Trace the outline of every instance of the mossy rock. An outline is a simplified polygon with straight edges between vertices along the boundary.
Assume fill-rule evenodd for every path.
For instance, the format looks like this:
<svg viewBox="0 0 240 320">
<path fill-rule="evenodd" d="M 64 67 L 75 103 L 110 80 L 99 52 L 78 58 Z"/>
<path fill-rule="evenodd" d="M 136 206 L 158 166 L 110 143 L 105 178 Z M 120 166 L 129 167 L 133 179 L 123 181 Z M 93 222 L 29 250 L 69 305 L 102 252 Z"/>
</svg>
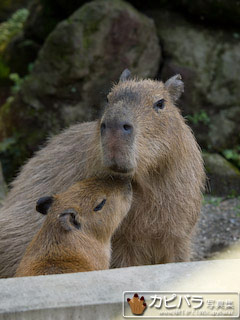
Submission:
<svg viewBox="0 0 240 320">
<path fill-rule="evenodd" d="M 48 37 L 39 53 L 38 57 L 29 76 L 25 78 L 14 100 L 0 109 L 0 140 L 14 138 L 14 143 L 4 153 L 4 169 L 6 163 L 16 163 L 12 153 L 14 149 L 18 154 L 21 164 L 45 140 L 48 135 L 57 133 L 63 128 L 73 123 L 95 119 L 100 113 L 106 102 L 106 96 L 110 89 L 113 81 L 117 81 L 121 73 L 125 68 L 129 68 L 135 75 L 145 77 L 154 77 L 157 73 L 161 57 L 161 53 L 154 23 L 151 19 L 140 13 L 126 2 L 120 1 L 100 0 L 87 3 L 67 19 L 58 24 Z M 10 169 L 8 169 L 8 179 L 10 176 Z"/>
<path fill-rule="evenodd" d="M 46 38 L 50 32 L 54 29 L 59 22 L 65 19 L 69 16 L 76 10 L 80 8 L 83 4 L 90 1 L 82 0 L 71 0 L 67 1 L 59 0 L 33 0 L 29 8 L 30 14 L 28 19 L 25 25 L 24 34 L 26 39 L 30 39 L 39 43 L 43 43 Z"/>
<path fill-rule="evenodd" d="M 235 148 L 233 147 L 240 145 L 240 106 L 235 106 L 222 110 L 216 114 L 212 118 L 211 123 L 209 127 L 208 138 L 211 145 L 214 146 L 216 151 L 222 152 L 227 149 Z"/>
<path fill-rule="evenodd" d="M 234 196 L 240 195 L 240 171 L 234 166 L 220 155 L 218 154 L 203 153 L 203 157 L 207 174 L 209 181 L 210 189 L 208 190 L 212 195 L 223 196 L 236 195 Z"/>
<path fill-rule="evenodd" d="M 37 57 L 38 52 L 49 34 L 56 26 L 59 22 L 65 19 L 83 4 L 88 1 L 80 0 L 69 1 L 55 0 L 32 0 L 27 2 L 29 3 L 28 9 L 29 11 L 28 19 L 25 21 L 22 33 L 14 37 L 6 47 L 4 54 L 5 60 L 10 67 L 12 72 L 15 72 L 23 76 L 27 74 L 29 64 L 33 63 Z"/>
<path fill-rule="evenodd" d="M 164 81 L 174 74 L 181 73 L 185 84 L 185 92 L 181 101 L 180 106 L 183 112 L 184 116 L 188 116 L 189 122 L 193 129 L 198 141 L 204 149 L 210 150 L 212 152 L 218 152 L 224 149 L 228 143 L 229 148 L 233 147 L 240 142 L 239 135 L 239 116 L 231 117 L 233 110 L 236 114 L 240 100 L 240 84 L 239 80 L 240 68 L 240 43 L 236 32 L 206 28 L 200 25 L 191 23 L 178 14 L 172 12 L 160 10 L 151 12 L 151 14 L 155 21 L 160 42 L 163 48 L 164 60 L 160 76 Z M 225 126 L 230 125 L 222 135 L 222 127 L 223 121 Z M 206 116 L 207 122 L 202 120 L 200 116 L 203 112 Z M 197 119 L 200 120 L 194 123 L 190 119 Z"/>
</svg>

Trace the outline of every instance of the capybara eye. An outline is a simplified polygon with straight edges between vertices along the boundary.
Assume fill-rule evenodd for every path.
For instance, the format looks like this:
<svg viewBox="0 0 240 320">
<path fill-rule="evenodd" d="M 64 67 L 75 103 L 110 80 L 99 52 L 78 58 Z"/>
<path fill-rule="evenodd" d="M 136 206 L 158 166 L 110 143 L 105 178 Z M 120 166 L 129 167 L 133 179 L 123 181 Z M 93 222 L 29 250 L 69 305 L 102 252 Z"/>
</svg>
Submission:
<svg viewBox="0 0 240 320">
<path fill-rule="evenodd" d="M 158 112 L 159 109 L 163 109 L 165 106 L 165 100 L 163 99 L 161 99 L 154 103 L 154 107 L 153 105 L 154 110 Z"/>
<path fill-rule="evenodd" d="M 94 209 L 94 211 L 100 211 L 102 209 L 106 202 L 106 199 L 103 199 L 102 202 L 97 205 Z"/>
</svg>

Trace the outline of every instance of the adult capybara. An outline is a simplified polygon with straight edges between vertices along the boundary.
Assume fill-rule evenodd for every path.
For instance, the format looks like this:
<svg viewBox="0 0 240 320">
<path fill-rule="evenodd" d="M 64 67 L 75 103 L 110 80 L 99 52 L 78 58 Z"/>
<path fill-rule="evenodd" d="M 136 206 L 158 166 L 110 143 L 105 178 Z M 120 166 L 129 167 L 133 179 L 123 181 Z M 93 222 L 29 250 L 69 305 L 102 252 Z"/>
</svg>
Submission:
<svg viewBox="0 0 240 320">
<path fill-rule="evenodd" d="M 13 183 L 0 214 L 0 277 L 13 276 L 28 244 L 41 226 L 42 219 L 35 214 L 35 204 L 38 199 L 46 194 L 54 194 L 62 192 L 75 182 L 93 176 L 103 177 L 111 175 L 133 178 L 133 201 L 130 211 L 113 237 L 112 267 L 161 263 L 188 260 L 192 233 L 200 211 L 205 175 L 200 150 L 190 129 L 186 124 L 178 109 L 174 104 L 183 91 L 183 83 L 179 75 L 172 77 L 165 83 L 159 81 L 130 79 L 129 73 L 126 69 L 121 76 L 119 83 L 114 86 L 108 96 L 108 103 L 101 119 L 91 122 L 74 125 L 54 138 L 27 163 Z"/>
<path fill-rule="evenodd" d="M 111 179 L 103 180 L 93 178 L 84 180 L 73 185 L 66 191 L 60 194 L 53 196 L 40 198 L 37 203 L 37 211 L 47 216 L 40 230 L 30 243 L 16 272 L 16 276 L 32 276 L 50 274 L 78 272 L 98 270 L 109 268 L 111 251 L 111 237 L 129 210 L 131 205 L 132 194 L 131 185 L 125 180 L 115 180 Z"/>
</svg>

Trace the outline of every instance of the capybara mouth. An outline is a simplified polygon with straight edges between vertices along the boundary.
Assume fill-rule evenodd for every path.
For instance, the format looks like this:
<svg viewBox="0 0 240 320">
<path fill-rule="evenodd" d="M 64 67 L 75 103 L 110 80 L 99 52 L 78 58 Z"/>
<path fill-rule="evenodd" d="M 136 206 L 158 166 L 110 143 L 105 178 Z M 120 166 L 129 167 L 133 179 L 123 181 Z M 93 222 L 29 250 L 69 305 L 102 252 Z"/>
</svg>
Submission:
<svg viewBox="0 0 240 320">
<path fill-rule="evenodd" d="M 113 165 L 108 168 L 113 172 L 118 174 L 131 175 L 132 175 L 134 170 L 133 168 L 121 167 L 116 164 Z"/>
</svg>

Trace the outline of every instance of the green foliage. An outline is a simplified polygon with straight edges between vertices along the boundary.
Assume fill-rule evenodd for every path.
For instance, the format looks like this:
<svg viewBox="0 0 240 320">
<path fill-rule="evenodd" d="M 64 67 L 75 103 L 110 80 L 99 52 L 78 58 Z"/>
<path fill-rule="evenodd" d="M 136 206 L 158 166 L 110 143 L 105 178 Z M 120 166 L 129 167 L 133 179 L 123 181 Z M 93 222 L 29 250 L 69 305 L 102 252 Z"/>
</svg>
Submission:
<svg viewBox="0 0 240 320">
<path fill-rule="evenodd" d="M 210 119 L 207 113 L 205 112 L 207 111 L 202 110 L 198 112 L 197 112 L 192 115 L 187 115 L 186 118 L 193 124 L 197 125 L 198 123 L 202 123 L 206 125 L 208 125 L 210 123 Z"/>
<path fill-rule="evenodd" d="M 10 73 L 9 75 L 9 79 L 12 80 L 13 84 L 11 88 L 11 91 L 12 95 L 16 94 L 21 88 L 22 84 L 27 78 L 29 76 L 28 74 L 25 76 L 21 78 L 18 73 Z M 35 63 L 30 63 L 28 66 L 28 72 L 30 73 L 32 71 L 34 64 Z M 11 98 L 10 96 L 9 98 Z"/>
<path fill-rule="evenodd" d="M 239 196 L 238 197 L 238 192 L 235 190 L 231 190 L 231 192 L 227 195 L 227 199 L 229 199 L 238 198 Z"/>
<path fill-rule="evenodd" d="M 238 167 L 240 168 L 240 146 L 238 146 L 233 149 L 227 149 L 222 152 L 223 156 L 228 160 Z"/>
<path fill-rule="evenodd" d="M 9 76 L 9 77 L 14 83 L 14 84 L 11 88 L 12 93 L 14 94 L 18 92 L 19 91 L 24 80 L 24 78 L 22 78 L 16 73 L 11 73 Z"/>
<path fill-rule="evenodd" d="M 2 52 L 11 39 L 22 30 L 24 23 L 26 20 L 28 16 L 29 12 L 27 9 L 19 9 L 13 14 L 9 20 L 0 24 L 0 52 Z"/>
<path fill-rule="evenodd" d="M 213 197 L 205 196 L 203 200 L 203 205 L 208 204 L 214 205 L 215 206 L 219 206 L 223 199 L 222 197 Z"/>
</svg>

